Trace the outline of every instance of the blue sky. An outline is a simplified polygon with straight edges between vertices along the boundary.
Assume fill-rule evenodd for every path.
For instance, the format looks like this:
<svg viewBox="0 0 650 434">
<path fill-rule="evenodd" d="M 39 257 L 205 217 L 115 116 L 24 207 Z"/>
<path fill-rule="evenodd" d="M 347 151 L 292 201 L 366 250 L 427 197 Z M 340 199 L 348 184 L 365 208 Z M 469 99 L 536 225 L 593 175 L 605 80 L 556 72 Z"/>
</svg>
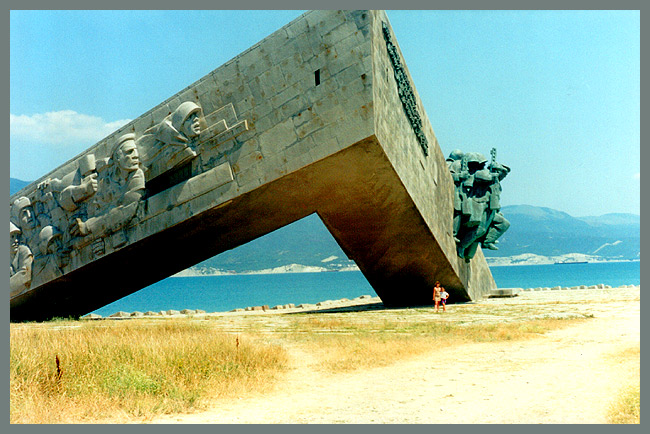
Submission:
<svg viewBox="0 0 650 434">
<path fill-rule="evenodd" d="M 640 213 L 640 11 L 390 11 L 388 17 L 444 154 L 456 148 L 487 154 L 496 146 L 499 161 L 513 168 L 503 183 L 502 205 L 528 204 L 553 208 L 576 216 L 599 215 L 612 212 Z M 123 124 L 149 110 L 300 15 L 304 11 L 10 11 L 10 176 L 33 181 L 86 149 Z"/>
</svg>

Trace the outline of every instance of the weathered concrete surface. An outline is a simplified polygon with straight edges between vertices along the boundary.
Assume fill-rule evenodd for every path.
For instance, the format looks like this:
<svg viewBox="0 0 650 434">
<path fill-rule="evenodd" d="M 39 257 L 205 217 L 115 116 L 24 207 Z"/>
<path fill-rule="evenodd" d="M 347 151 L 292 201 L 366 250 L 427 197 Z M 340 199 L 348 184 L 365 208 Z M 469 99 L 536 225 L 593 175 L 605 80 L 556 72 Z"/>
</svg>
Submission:
<svg viewBox="0 0 650 434">
<path fill-rule="evenodd" d="M 12 197 L 33 196 L 38 182 L 73 172 L 82 156 L 92 152 L 98 158 L 107 157 L 118 138 L 129 132 L 139 138 L 185 101 L 193 101 L 202 108 L 201 126 L 213 136 L 196 147 L 197 155 L 182 171 L 175 169 L 154 180 L 147 179 L 146 190 L 135 216 L 117 232 L 102 235 L 103 252 L 92 250 L 98 239 L 74 239 L 78 248 L 61 276 L 11 298 L 11 320 L 37 320 L 55 316 L 82 315 L 223 251 L 231 249 L 313 213 L 317 213 L 346 253 L 354 260 L 387 306 L 430 304 L 432 284 L 438 279 L 456 301 L 478 299 L 496 286 L 480 250 L 470 263 L 457 258 L 452 234 L 453 184 L 429 121 L 411 79 L 411 85 L 428 145 L 428 156 L 418 142 L 401 103 L 382 31 L 382 22 L 389 23 L 383 11 L 314 11 L 306 14 L 110 136 L 84 153 Z"/>
</svg>

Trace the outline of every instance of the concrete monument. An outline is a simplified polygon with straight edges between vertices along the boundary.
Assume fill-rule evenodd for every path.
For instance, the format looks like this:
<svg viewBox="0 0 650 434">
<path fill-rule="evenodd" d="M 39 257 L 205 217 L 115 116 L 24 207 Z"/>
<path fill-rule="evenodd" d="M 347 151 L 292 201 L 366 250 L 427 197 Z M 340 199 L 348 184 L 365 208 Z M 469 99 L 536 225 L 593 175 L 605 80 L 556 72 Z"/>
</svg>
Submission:
<svg viewBox="0 0 650 434">
<path fill-rule="evenodd" d="M 316 212 L 349 257 L 354 259 L 383 302 L 390 306 L 430 304 L 432 284 L 438 279 L 456 301 L 478 299 L 496 286 L 479 248 L 469 262 L 458 257 L 454 237 L 454 184 L 384 11 L 312 11 L 305 14 L 14 195 L 10 200 L 11 267 L 11 320 L 39 320 L 56 316 L 82 315 L 221 252 L 231 249 Z"/>
</svg>

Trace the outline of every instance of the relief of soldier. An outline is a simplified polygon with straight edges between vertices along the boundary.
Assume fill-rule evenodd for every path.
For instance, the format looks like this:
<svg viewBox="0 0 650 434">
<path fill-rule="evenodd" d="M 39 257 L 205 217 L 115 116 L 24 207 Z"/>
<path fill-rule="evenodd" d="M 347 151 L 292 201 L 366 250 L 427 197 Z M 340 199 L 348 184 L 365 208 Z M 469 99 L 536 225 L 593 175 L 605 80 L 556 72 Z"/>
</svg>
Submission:
<svg viewBox="0 0 650 434">
<path fill-rule="evenodd" d="M 76 217 L 72 220 L 69 229 L 72 236 L 88 236 L 95 238 L 112 233 L 124 226 L 135 216 L 139 202 L 145 191 L 145 184 L 144 173 L 141 167 L 139 156 L 134 134 L 127 134 L 120 137 L 114 147 L 109 160 L 100 170 L 98 178 L 97 190 L 87 204 L 86 212 L 88 218 Z"/>
<path fill-rule="evenodd" d="M 78 256 L 84 251 L 84 256 L 76 260 L 84 262 L 105 253 L 105 241 L 116 249 L 127 242 L 124 229 L 136 215 L 140 203 L 145 193 L 145 182 L 196 157 L 195 149 L 201 132 L 200 120 L 201 107 L 193 102 L 188 101 L 183 103 L 172 113 L 155 126 L 147 130 L 137 141 L 134 133 L 122 135 L 115 143 L 110 156 L 96 160 L 94 154 L 86 154 L 79 158 L 76 169 L 60 178 L 49 178 L 39 183 L 34 191 L 13 201 L 10 205 L 10 260 L 11 292 L 13 296 L 64 274 L 73 257 Z M 90 244 L 90 250 L 82 250 Z"/>
<path fill-rule="evenodd" d="M 78 163 L 78 169 L 66 175 L 62 179 L 54 178 L 39 183 L 36 190 L 29 197 L 21 196 L 10 205 L 11 238 L 10 255 L 11 295 L 16 295 L 62 275 L 70 260 L 71 251 L 84 246 L 88 240 L 100 239 L 121 229 L 136 215 L 138 205 L 145 191 L 144 173 L 140 162 L 134 134 L 125 134 L 118 139 L 109 158 L 96 161 L 93 154 L 82 156 Z"/>
<path fill-rule="evenodd" d="M 14 223 L 10 221 L 10 297 L 14 297 L 24 292 L 29 289 L 31 285 L 33 256 L 31 251 L 28 246 L 21 241 L 21 231 Z"/>
<path fill-rule="evenodd" d="M 473 257 L 479 244 L 486 249 L 497 250 L 497 239 L 509 228 L 510 224 L 500 212 L 500 196 L 502 189 L 500 183 L 510 171 L 509 167 L 496 162 L 496 149 L 491 149 L 492 162 L 486 167 L 488 161 L 482 154 L 474 152 L 463 153 L 459 150 L 453 150 L 447 160 L 449 170 L 455 183 L 453 232 L 457 247 L 458 256 L 468 261 Z"/>
<path fill-rule="evenodd" d="M 156 125 L 146 130 L 137 142 L 138 146 L 142 151 L 142 161 L 147 169 L 147 180 L 153 179 L 161 174 L 190 160 L 196 156 L 195 146 L 201 131 L 200 121 L 201 107 L 189 100 L 179 105 L 177 109 Z"/>
<path fill-rule="evenodd" d="M 43 228 L 39 234 L 39 249 L 36 254 L 32 271 L 33 275 L 31 285 L 36 287 L 45 282 L 55 279 L 63 274 L 63 267 L 68 264 L 69 255 L 63 254 L 62 235 L 55 227 L 48 225 Z"/>
</svg>

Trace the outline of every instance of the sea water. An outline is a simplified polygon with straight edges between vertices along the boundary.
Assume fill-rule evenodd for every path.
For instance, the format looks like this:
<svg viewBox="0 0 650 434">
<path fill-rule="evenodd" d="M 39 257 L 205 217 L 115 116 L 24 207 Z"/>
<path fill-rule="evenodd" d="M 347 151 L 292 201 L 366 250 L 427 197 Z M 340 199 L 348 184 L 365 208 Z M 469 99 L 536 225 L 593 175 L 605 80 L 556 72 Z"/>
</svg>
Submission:
<svg viewBox="0 0 650 434">
<path fill-rule="evenodd" d="M 165 279 L 93 312 L 105 317 L 119 311 L 134 312 L 192 309 L 200 309 L 210 312 L 222 312 L 252 306 L 313 303 L 344 298 L 352 299 L 362 295 L 377 295 L 360 271 L 340 272 L 269 274 L 186 277 L 173 277 Z M 620 262 L 550 265 L 508 266 L 490 267 L 498 287 L 505 288 L 565 287 L 603 284 L 615 287 L 622 285 L 640 285 L 640 262 Z"/>
</svg>

